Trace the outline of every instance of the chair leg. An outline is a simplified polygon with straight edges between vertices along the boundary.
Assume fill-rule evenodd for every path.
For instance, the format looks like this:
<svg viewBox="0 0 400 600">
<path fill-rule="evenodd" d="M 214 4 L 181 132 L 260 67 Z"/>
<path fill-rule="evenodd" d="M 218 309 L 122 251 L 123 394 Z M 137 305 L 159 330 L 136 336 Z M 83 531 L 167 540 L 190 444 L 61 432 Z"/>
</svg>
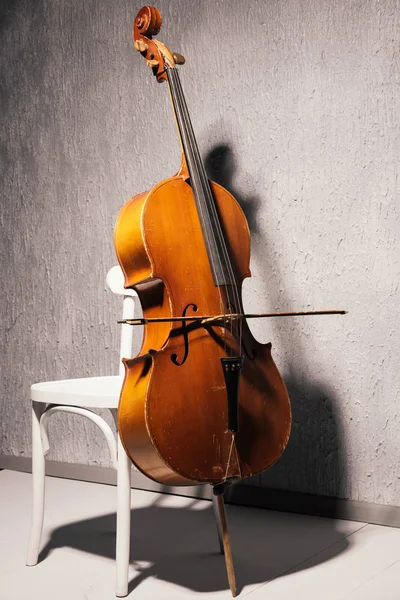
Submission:
<svg viewBox="0 0 400 600">
<path fill-rule="evenodd" d="M 26 562 L 27 567 L 37 565 L 42 534 L 44 511 L 45 489 L 45 461 L 41 437 L 40 419 L 46 407 L 46 405 L 32 401 L 32 480 L 33 494 L 32 517 L 30 534 Z"/>
<path fill-rule="evenodd" d="M 123 447 L 118 434 L 118 450 L 117 473 L 117 517 L 116 540 L 116 597 L 122 597 L 127 596 L 128 592 L 129 568 L 130 544 L 131 489 L 131 463 Z"/>
</svg>

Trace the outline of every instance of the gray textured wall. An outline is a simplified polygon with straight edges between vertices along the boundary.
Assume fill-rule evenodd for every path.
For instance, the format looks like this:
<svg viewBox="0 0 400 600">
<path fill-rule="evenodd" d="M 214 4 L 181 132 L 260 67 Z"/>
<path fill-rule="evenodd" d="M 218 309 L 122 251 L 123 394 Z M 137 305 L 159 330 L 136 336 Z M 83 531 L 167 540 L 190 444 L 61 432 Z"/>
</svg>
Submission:
<svg viewBox="0 0 400 600">
<path fill-rule="evenodd" d="M 346 317 L 323 317 L 251 323 L 259 340 L 273 342 L 275 358 L 292 395 L 294 421 L 291 441 L 280 463 L 253 483 L 392 505 L 399 504 L 400 479 L 399 446 L 399 210 L 397 173 L 399 152 L 399 3 L 394 0 L 348 1 L 208 0 L 191 2 L 162 0 L 157 3 L 165 19 L 160 39 L 188 58 L 180 72 L 198 139 L 210 174 L 236 194 L 248 216 L 252 232 L 252 279 L 245 284 L 245 303 L 249 311 L 342 308 L 350 310 Z M 173 173 L 179 164 L 179 149 L 165 85 L 158 85 L 131 44 L 131 25 L 138 8 L 128 0 L 3 1 L 1 5 L 1 153 L 2 183 L 0 255 L 2 324 L 1 454 L 30 456 L 29 384 L 37 380 L 117 373 L 119 303 L 105 290 L 104 273 L 114 264 L 113 227 L 119 209 L 127 199 Z M 93 426 L 73 417 L 52 420 L 51 432 L 60 442 L 51 459 L 109 465 L 106 448 Z"/>
</svg>

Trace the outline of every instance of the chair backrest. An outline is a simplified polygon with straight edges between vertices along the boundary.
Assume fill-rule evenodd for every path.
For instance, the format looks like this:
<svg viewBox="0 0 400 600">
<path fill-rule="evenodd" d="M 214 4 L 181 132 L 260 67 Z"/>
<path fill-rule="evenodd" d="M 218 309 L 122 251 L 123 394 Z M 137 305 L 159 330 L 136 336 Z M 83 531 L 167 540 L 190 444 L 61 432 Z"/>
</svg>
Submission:
<svg viewBox="0 0 400 600">
<path fill-rule="evenodd" d="M 136 292 L 130 289 L 124 289 L 124 276 L 120 266 L 113 266 L 108 272 L 106 278 L 106 283 L 108 287 L 113 293 L 124 297 L 123 304 L 122 319 L 133 319 L 135 312 L 135 297 L 137 298 Z M 133 326 L 126 324 L 121 324 L 120 358 L 119 375 L 124 376 L 124 367 L 122 363 L 122 358 L 132 358 Z"/>
</svg>

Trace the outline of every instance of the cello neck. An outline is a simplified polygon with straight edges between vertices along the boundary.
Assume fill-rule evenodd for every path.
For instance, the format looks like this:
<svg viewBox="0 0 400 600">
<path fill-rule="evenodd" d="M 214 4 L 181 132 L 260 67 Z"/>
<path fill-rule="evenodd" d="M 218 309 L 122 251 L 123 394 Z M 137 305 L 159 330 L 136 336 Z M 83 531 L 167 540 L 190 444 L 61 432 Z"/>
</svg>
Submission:
<svg viewBox="0 0 400 600">
<path fill-rule="evenodd" d="M 167 68 L 167 76 L 171 98 L 182 146 L 190 177 L 190 183 L 192 187 L 211 269 L 215 286 L 234 285 L 234 277 L 232 268 L 209 183 L 196 141 L 187 106 L 181 85 L 177 68 Z"/>
</svg>

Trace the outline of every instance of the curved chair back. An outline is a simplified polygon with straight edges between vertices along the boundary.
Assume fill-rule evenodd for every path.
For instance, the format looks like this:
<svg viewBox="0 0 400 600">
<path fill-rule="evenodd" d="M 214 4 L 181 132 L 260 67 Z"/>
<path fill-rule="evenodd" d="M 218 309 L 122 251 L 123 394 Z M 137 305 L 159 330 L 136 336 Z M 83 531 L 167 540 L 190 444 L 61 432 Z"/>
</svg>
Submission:
<svg viewBox="0 0 400 600">
<path fill-rule="evenodd" d="M 120 266 L 113 266 L 108 272 L 106 278 L 106 284 L 111 291 L 115 294 L 124 296 L 123 305 L 123 310 L 122 319 L 133 319 L 135 312 L 135 298 L 137 298 L 136 292 L 130 289 L 124 289 L 124 276 Z M 133 327 L 131 325 L 121 324 L 120 359 L 119 372 L 120 376 L 124 376 L 124 367 L 122 362 L 122 358 L 132 358 Z"/>
</svg>

